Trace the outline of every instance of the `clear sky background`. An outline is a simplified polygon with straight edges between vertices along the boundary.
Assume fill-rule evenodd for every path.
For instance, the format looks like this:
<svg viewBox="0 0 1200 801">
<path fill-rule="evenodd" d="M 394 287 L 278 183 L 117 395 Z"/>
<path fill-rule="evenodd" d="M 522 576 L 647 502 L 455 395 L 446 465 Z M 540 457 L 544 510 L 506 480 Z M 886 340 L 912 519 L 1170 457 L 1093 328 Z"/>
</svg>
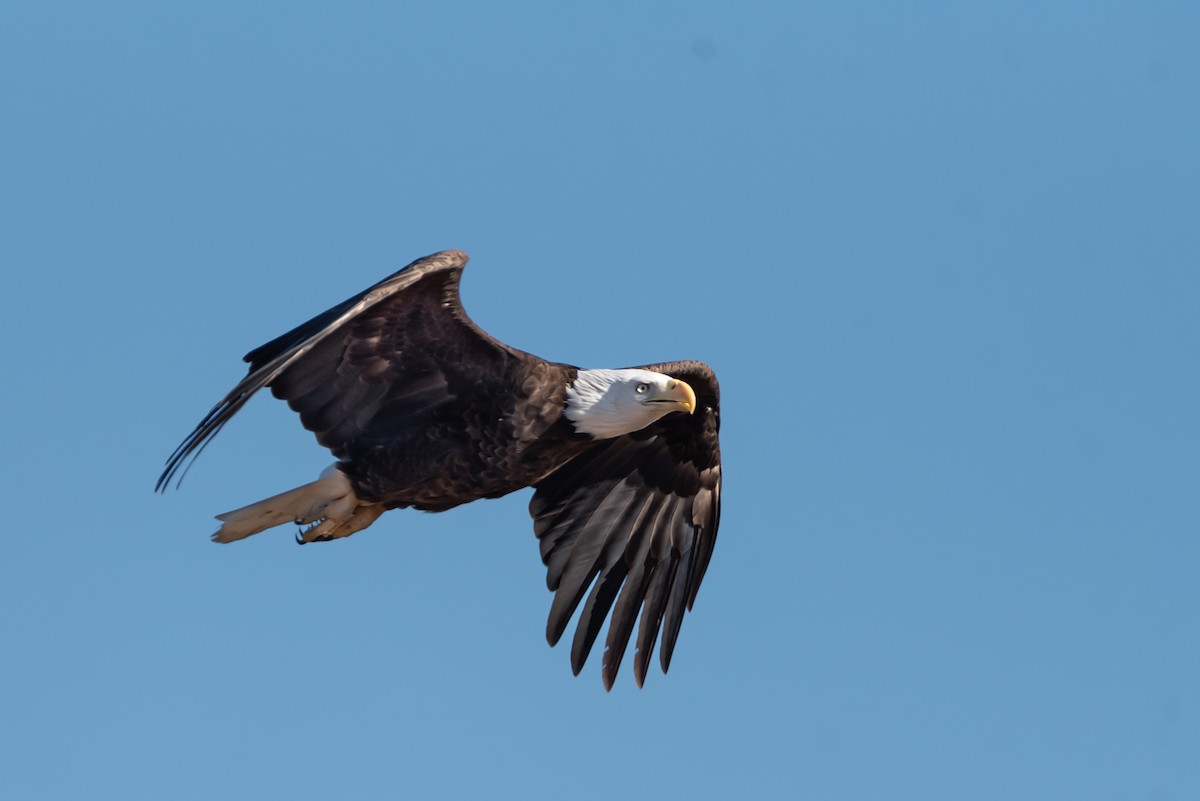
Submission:
<svg viewBox="0 0 1200 801">
<path fill-rule="evenodd" d="M 0 796 L 13 799 L 726 798 L 1181 801 L 1200 798 L 1200 374 L 1200 12 L 1194 3 L 624 3 L 8 3 L 0 13 L 0 297 L 4 302 L 3 482 L 5 545 L 0 563 Z M 438 515 L 395 511 L 350 541 L 299 548 L 286 528 L 232 546 L 211 545 L 212 515 L 312 479 L 330 460 L 280 402 L 258 397 L 204 453 L 179 492 L 151 493 L 163 460 L 200 417 L 243 373 L 240 355 L 423 254 L 454 246 L 472 254 L 462 290 L 469 313 L 494 336 L 545 357 L 598 368 L 688 357 L 710 361 L 723 382 L 724 517 L 714 559 L 671 667 L 637 690 L 627 663 L 611 695 L 602 690 L 596 653 L 579 679 L 543 638 L 549 600 L 524 493 Z"/>
</svg>

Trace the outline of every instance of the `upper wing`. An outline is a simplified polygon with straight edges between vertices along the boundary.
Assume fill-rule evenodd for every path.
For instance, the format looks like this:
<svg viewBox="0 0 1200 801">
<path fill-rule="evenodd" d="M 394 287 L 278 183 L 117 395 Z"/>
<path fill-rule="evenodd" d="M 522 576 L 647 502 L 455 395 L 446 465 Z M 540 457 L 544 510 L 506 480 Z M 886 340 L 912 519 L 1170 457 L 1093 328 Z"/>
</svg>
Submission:
<svg viewBox="0 0 1200 801">
<path fill-rule="evenodd" d="M 502 372 L 504 359 L 519 353 L 479 330 L 463 311 L 457 288 L 468 255 L 460 251 L 447 250 L 419 259 L 370 288 L 245 355 L 250 371 L 204 418 L 172 454 L 155 488 L 164 489 L 192 455 L 193 459 L 255 392 L 267 385 L 299 413 L 304 426 L 315 433 L 319 442 L 341 457 L 345 446 L 357 438 L 386 437 L 389 429 L 409 425 L 454 395 L 455 366 L 470 365 L 475 371 L 469 380 L 476 384 Z"/>
<path fill-rule="evenodd" d="M 601 442 L 537 484 L 530 508 L 544 563 L 548 567 L 547 584 L 555 594 L 547 626 L 547 637 L 552 645 L 559 640 L 588 587 L 592 587 L 576 630 L 571 655 L 573 671 L 578 675 L 611 608 L 602 674 L 606 689 L 611 687 L 641 609 L 634 668 L 636 681 L 641 687 L 660 628 L 663 633 L 659 664 L 667 671 L 685 609 L 691 609 L 712 553 L 719 523 L 721 476 L 719 445 L 719 387 L 710 367 L 698 362 L 676 362 L 646 367 L 689 382 L 698 395 L 695 414 L 672 413 L 639 432 Z"/>
</svg>

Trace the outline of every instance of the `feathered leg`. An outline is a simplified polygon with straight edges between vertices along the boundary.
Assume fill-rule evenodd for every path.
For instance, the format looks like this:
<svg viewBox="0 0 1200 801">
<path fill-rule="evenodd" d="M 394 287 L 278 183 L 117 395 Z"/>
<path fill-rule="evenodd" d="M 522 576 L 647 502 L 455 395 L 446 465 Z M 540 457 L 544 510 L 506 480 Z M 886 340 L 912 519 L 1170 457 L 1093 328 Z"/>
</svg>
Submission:
<svg viewBox="0 0 1200 801">
<path fill-rule="evenodd" d="M 365 528 L 381 515 L 385 508 L 376 504 L 363 504 L 356 496 L 347 477 L 334 465 L 324 471 L 318 480 L 238 509 L 216 516 L 224 524 L 212 537 L 213 541 L 225 543 L 245 538 L 268 528 L 287 523 L 305 524 L 318 522 L 296 539 L 300 542 L 322 541 L 347 536 Z"/>
</svg>

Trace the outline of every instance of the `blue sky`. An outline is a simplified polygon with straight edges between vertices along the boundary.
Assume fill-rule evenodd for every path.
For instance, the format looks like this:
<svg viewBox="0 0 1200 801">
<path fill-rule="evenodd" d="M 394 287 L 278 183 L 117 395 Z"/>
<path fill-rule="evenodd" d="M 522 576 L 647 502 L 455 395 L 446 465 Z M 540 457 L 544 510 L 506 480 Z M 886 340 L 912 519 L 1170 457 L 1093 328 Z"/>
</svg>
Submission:
<svg viewBox="0 0 1200 801">
<path fill-rule="evenodd" d="M 3 414 L 6 551 L 0 563 L 0 797 L 30 799 L 608 798 L 618 794 L 700 798 L 1172 800 L 1200 797 L 1200 644 L 1197 639 L 1200 502 L 1200 264 L 1200 13 L 1192 3 L 307 3 L 47 3 L 7 4 L 0 13 L 0 286 L 8 370 Z M 462 293 L 473 318 L 498 338 L 548 358 L 597 367 L 696 357 L 712 363 L 723 383 L 724 518 L 715 557 L 666 677 L 654 672 L 639 692 L 627 667 L 606 695 L 595 656 L 578 679 L 542 636 L 550 600 L 522 494 L 437 515 L 397 511 L 347 542 L 298 549 L 283 530 L 221 548 L 208 542 L 214 514 L 309 480 L 330 460 L 281 403 L 259 397 L 212 443 L 179 492 L 150 492 L 166 455 L 242 373 L 240 355 L 421 255 L 450 246 L 472 253 Z"/>
</svg>

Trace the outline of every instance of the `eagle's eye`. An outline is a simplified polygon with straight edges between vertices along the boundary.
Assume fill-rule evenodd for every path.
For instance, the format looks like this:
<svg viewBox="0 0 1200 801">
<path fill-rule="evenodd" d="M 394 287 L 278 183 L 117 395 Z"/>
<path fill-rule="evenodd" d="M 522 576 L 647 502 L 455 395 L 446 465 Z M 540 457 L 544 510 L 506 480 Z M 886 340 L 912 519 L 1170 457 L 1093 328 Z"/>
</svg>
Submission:
<svg viewBox="0 0 1200 801">
<path fill-rule="evenodd" d="M 643 382 L 636 385 L 636 392 L 640 394 L 646 392 L 649 387 L 647 383 Z"/>
</svg>

